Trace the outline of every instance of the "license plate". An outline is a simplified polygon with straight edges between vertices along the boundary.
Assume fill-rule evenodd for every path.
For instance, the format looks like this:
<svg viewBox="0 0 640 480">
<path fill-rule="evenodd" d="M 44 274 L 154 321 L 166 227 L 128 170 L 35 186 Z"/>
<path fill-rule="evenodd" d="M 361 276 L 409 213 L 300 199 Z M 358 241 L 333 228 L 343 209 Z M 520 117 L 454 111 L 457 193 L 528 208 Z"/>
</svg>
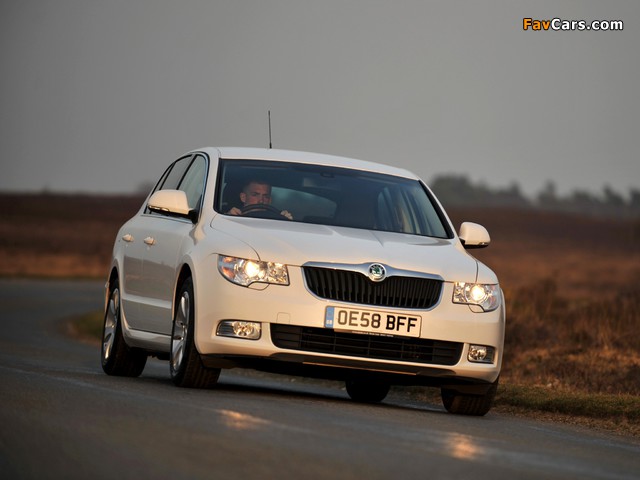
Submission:
<svg viewBox="0 0 640 480">
<path fill-rule="evenodd" d="M 383 335 L 394 335 L 416 337 L 420 337 L 421 321 L 421 316 L 387 311 L 374 310 L 356 309 L 330 306 L 326 308 L 325 317 L 325 327 L 337 330 L 344 330 L 352 332 L 369 333 Z"/>
</svg>

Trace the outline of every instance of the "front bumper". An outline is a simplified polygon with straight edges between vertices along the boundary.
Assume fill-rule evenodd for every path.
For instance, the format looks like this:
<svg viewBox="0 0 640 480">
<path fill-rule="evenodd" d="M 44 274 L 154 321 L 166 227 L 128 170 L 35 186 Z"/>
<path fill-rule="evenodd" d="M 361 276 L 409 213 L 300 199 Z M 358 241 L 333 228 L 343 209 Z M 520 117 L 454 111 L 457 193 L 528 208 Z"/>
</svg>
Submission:
<svg viewBox="0 0 640 480">
<path fill-rule="evenodd" d="M 229 368 L 240 366 L 285 373 L 341 379 L 368 374 L 387 377 L 393 384 L 424 384 L 441 386 L 451 384 L 490 384 L 498 378 L 501 367 L 504 337 L 504 300 L 501 307 L 493 312 L 475 313 L 466 305 L 452 304 L 453 283 L 445 282 L 439 304 L 429 310 L 403 310 L 408 314 L 418 314 L 422 316 L 420 339 L 435 346 L 450 345 L 459 352 L 444 363 L 437 354 L 432 358 L 419 358 L 412 354 L 391 358 L 387 355 L 377 355 L 375 348 L 363 354 L 362 350 L 313 348 L 300 344 L 286 344 L 277 340 L 277 333 L 287 329 L 303 329 L 321 332 L 333 331 L 323 327 L 326 306 L 355 306 L 316 297 L 307 290 L 300 267 L 289 267 L 290 286 L 255 284 L 247 288 L 230 283 L 213 268 L 196 277 L 195 286 L 196 307 L 195 344 L 206 365 L 213 367 Z M 218 325 L 224 319 L 262 322 L 262 336 L 257 340 L 223 337 L 216 335 Z M 468 361 L 467 356 L 470 343 L 491 346 L 496 350 L 493 363 L 476 363 Z M 357 338 L 368 339 L 369 335 L 357 334 Z M 216 256 L 211 256 L 211 266 L 215 265 Z"/>
</svg>

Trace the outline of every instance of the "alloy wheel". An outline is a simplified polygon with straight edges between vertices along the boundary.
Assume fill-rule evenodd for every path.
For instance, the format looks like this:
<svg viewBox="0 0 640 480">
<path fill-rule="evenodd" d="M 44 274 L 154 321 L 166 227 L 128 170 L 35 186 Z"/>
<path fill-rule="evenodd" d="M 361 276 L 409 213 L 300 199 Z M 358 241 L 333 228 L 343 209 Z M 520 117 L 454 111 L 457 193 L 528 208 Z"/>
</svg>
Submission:
<svg viewBox="0 0 640 480">
<path fill-rule="evenodd" d="M 171 350 L 172 348 L 171 363 L 172 369 L 174 372 L 178 372 L 182 364 L 186 348 L 189 322 L 190 308 L 191 309 L 189 291 L 183 291 L 179 302 L 173 329 Z"/>
<path fill-rule="evenodd" d="M 119 289 L 115 288 L 112 292 L 109 301 L 107 310 L 105 317 L 102 352 L 103 352 L 103 363 L 108 361 L 111 357 L 114 343 L 119 315 L 120 298 L 119 297 Z"/>
</svg>

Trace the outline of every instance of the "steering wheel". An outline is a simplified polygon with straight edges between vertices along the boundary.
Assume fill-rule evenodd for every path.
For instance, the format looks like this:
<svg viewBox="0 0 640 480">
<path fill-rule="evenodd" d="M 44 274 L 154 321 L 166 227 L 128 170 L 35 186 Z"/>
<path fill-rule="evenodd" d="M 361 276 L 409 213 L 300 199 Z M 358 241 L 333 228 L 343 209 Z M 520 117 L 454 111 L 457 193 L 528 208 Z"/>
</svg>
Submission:
<svg viewBox="0 0 640 480">
<path fill-rule="evenodd" d="M 289 220 L 286 216 L 282 215 L 279 209 L 276 208 L 269 204 L 260 203 L 256 204 L 245 205 L 241 210 L 243 216 L 260 218 L 279 219 L 285 219 Z"/>
</svg>

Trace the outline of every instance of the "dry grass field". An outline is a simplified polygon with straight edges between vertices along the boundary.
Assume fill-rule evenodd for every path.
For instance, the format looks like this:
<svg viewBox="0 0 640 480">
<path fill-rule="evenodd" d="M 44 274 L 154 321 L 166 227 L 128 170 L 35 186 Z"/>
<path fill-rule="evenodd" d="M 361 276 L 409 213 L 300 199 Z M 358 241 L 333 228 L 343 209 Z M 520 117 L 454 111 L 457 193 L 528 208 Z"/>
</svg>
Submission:
<svg viewBox="0 0 640 480">
<path fill-rule="evenodd" d="M 497 272 L 507 298 L 507 335 L 502 383 L 538 387 L 560 392 L 640 396 L 640 294 L 640 220 L 615 220 L 527 210 L 465 210 L 449 210 L 456 227 L 463 221 L 472 221 L 485 225 L 492 236 L 492 246 L 483 250 L 474 250 L 473 254 Z M 139 197 L 49 195 L 0 195 L 0 276 L 105 278 L 113 241 L 120 225 L 134 214 L 144 200 Z"/>
<path fill-rule="evenodd" d="M 474 252 L 478 258 L 492 267 L 500 278 L 507 300 L 507 326 L 503 381 L 507 383 L 544 386 L 559 391 L 640 395 L 640 341 L 637 333 L 640 328 L 640 297 L 637 286 L 640 281 L 640 221 L 600 219 L 557 213 L 500 210 L 450 212 L 456 224 L 463 219 L 483 224 L 488 228 L 492 237 L 491 247 Z"/>
<path fill-rule="evenodd" d="M 96 196 L 84 195 L 43 195 L 0 194 L 0 276 L 50 277 L 55 278 L 75 277 L 102 278 L 106 275 L 115 236 L 121 224 L 133 215 L 142 204 L 143 197 Z"/>
</svg>

